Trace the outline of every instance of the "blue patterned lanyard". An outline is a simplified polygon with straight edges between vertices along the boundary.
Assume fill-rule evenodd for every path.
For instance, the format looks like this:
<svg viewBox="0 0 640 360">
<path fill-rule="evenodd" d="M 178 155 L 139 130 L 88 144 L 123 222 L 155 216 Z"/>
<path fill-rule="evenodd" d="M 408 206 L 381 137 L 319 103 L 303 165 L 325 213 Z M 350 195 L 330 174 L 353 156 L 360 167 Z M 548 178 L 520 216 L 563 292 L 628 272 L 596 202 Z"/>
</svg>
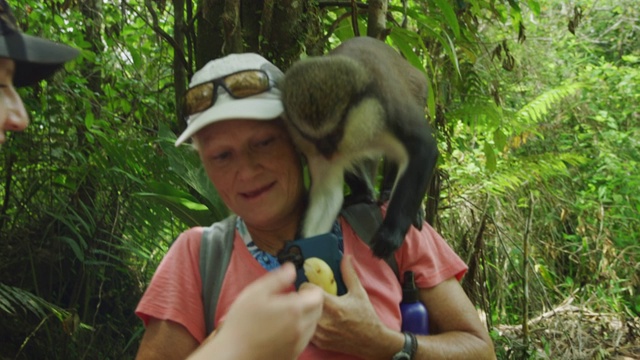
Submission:
<svg viewBox="0 0 640 360">
<path fill-rule="evenodd" d="M 251 254 L 266 270 L 270 271 L 279 267 L 280 264 L 276 256 L 270 254 L 258 248 L 256 244 L 253 241 L 249 232 L 248 231 L 244 222 L 240 217 L 237 217 L 236 228 L 246 246 Z M 331 232 L 338 238 L 338 245 L 340 252 L 343 252 L 343 240 L 340 222 L 336 220 L 333 225 Z"/>
</svg>

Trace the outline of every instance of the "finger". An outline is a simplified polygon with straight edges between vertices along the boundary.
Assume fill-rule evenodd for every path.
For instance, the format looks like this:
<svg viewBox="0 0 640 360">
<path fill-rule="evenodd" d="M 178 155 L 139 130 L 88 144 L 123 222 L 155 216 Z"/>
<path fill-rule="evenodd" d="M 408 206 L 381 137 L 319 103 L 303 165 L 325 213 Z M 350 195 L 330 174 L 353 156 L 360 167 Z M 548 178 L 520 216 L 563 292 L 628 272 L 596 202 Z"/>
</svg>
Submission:
<svg viewBox="0 0 640 360">
<path fill-rule="evenodd" d="M 348 292 L 352 293 L 357 292 L 364 292 L 364 288 L 363 288 L 356 271 L 353 265 L 353 259 L 352 255 L 345 255 L 341 263 L 341 270 L 344 283 L 347 288 Z"/>
<path fill-rule="evenodd" d="M 268 294 L 281 293 L 293 284 L 296 277 L 295 266 L 291 263 L 284 263 L 281 267 L 270 272 L 265 275 L 250 285 L 255 288 L 258 288 Z"/>
<path fill-rule="evenodd" d="M 320 287 L 314 284 L 307 281 L 306 281 L 299 285 L 298 291 L 300 292 L 315 288 L 319 288 L 320 290 Z"/>
<path fill-rule="evenodd" d="M 296 299 L 303 307 L 307 311 L 316 311 L 321 312 L 324 299 L 324 291 L 320 287 L 314 286 L 309 286 L 303 290 L 297 293 L 291 293 L 297 295 L 298 299 Z"/>
<path fill-rule="evenodd" d="M 314 303 L 318 302 L 322 303 L 324 301 L 325 295 L 328 295 L 322 288 L 316 285 L 309 282 L 303 282 L 299 288 L 298 293 L 302 298 L 307 299 L 310 303 Z"/>
<path fill-rule="evenodd" d="M 279 295 L 277 300 L 279 304 L 289 308 L 296 307 L 302 309 L 303 313 L 316 313 L 315 320 L 316 322 L 322 311 L 325 291 L 318 286 L 308 283 L 303 283 L 299 292 L 292 292 Z"/>
</svg>

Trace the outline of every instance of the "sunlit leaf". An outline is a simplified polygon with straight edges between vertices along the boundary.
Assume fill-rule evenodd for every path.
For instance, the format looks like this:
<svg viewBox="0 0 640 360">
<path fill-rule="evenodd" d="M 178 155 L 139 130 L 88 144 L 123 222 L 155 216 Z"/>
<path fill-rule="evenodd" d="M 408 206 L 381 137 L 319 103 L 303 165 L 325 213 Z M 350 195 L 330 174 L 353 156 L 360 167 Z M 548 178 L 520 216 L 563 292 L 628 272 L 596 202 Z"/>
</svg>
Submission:
<svg viewBox="0 0 640 360">
<path fill-rule="evenodd" d="M 446 22 L 452 30 L 455 36 L 458 37 L 460 36 L 460 30 L 457 18 L 455 12 L 453 8 L 447 0 L 433 0 L 437 6 L 442 12 L 444 18 Z"/>
<path fill-rule="evenodd" d="M 487 142 L 485 142 L 484 145 L 484 152 L 486 160 L 486 168 L 489 173 L 492 173 L 496 171 L 497 165 L 496 157 L 494 151 L 493 147 Z"/>
</svg>

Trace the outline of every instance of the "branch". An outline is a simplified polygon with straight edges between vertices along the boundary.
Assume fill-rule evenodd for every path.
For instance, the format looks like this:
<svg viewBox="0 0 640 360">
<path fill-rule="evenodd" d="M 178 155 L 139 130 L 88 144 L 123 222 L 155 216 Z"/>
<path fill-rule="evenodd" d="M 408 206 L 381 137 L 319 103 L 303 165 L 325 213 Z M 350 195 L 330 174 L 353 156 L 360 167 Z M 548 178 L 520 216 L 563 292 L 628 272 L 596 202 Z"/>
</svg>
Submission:
<svg viewBox="0 0 640 360">
<path fill-rule="evenodd" d="M 523 276 L 524 298 L 522 322 L 523 332 L 523 338 L 525 346 L 525 351 L 527 351 L 529 343 L 529 322 L 528 324 L 529 316 L 528 312 L 529 310 L 529 299 L 528 268 L 528 259 L 529 255 L 528 251 L 529 245 L 528 246 L 531 227 L 534 214 L 534 199 L 533 192 L 530 191 L 529 208 L 529 215 L 526 222 L 523 243 Z"/>
<path fill-rule="evenodd" d="M 186 1 L 187 19 L 186 17 L 187 22 L 184 23 L 185 29 L 187 52 L 187 60 L 186 60 L 189 65 L 187 71 L 187 75 L 189 79 L 193 75 L 193 71 L 191 66 L 194 62 L 194 55 L 193 53 L 195 45 L 194 45 L 196 37 L 195 24 L 198 16 L 202 16 L 202 8 L 198 7 L 194 13 L 193 9 L 193 5 L 192 1 Z"/>
<path fill-rule="evenodd" d="M 323 44 L 326 43 L 336 29 L 342 21 L 351 16 L 351 12 L 345 12 L 336 19 L 331 25 L 328 29 L 326 34 L 325 35 L 321 40 Z"/>
<path fill-rule="evenodd" d="M 358 9 L 357 4 L 355 0 L 351 0 L 351 16 L 352 26 L 355 38 L 360 36 L 360 34 L 358 22 Z"/>
<path fill-rule="evenodd" d="M 388 0 L 369 0 L 368 17 L 368 24 L 367 35 L 374 38 L 382 40 L 388 35 L 388 31 L 386 28 L 386 17 L 388 9 Z"/>
<path fill-rule="evenodd" d="M 318 6 L 321 7 L 351 7 L 353 2 L 358 8 L 363 9 L 367 9 L 368 5 L 361 2 L 351 1 L 352 0 L 338 1 L 327 1 L 319 0 L 318 2 Z"/>
<path fill-rule="evenodd" d="M 153 24 L 149 24 L 145 17 L 141 16 L 132 6 L 126 3 L 124 4 L 132 11 L 138 15 L 147 25 L 151 26 L 154 31 L 162 38 L 165 39 L 174 50 L 174 57 L 178 58 L 184 67 L 186 71 L 190 71 L 189 66 L 187 62 L 182 49 L 175 41 L 170 35 L 160 28 L 159 23 L 158 17 L 151 3 L 151 0 L 145 0 L 145 5 L 151 16 L 153 20 Z"/>
<path fill-rule="evenodd" d="M 5 167 L 6 171 L 6 176 L 5 180 L 3 205 L 0 208 L 0 230 L 4 228 L 5 221 L 8 217 L 7 212 L 9 206 L 11 193 L 11 188 L 13 176 L 13 165 L 16 159 L 15 153 L 11 152 L 10 151 L 6 159 Z"/>
<path fill-rule="evenodd" d="M 224 10 L 220 17 L 221 18 L 224 31 L 224 38 L 223 53 L 241 53 L 243 49 L 243 45 L 242 38 L 240 20 L 240 2 L 233 0 L 226 0 L 224 3 Z"/>
</svg>

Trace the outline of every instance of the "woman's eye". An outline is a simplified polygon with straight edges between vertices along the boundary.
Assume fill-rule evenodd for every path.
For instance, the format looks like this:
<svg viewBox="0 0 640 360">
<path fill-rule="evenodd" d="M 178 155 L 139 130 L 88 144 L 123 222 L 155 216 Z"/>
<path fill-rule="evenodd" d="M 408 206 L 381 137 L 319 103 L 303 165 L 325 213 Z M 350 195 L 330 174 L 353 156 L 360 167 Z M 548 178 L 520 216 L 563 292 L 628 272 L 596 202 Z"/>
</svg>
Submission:
<svg viewBox="0 0 640 360">
<path fill-rule="evenodd" d="M 231 158 L 231 154 L 232 155 L 230 151 L 225 151 L 213 155 L 211 158 L 214 162 L 219 162 L 217 163 L 223 162 Z"/>
<path fill-rule="evenodd" d="M 270 145 L 275 141 L 275 137 L 271 136 L 267 138 L 257 142 L 257 147 L 266 147 Z"/>
</svg>

